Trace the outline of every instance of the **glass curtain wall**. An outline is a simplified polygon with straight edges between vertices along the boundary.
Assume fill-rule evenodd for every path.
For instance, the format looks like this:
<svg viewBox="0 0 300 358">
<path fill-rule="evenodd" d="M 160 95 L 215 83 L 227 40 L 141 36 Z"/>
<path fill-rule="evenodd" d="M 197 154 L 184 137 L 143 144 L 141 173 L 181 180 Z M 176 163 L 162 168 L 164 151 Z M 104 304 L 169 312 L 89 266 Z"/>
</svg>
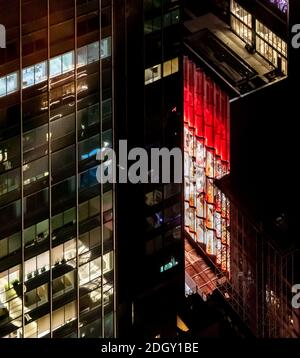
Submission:
<svg viewBox="0 0 300 358">
<path fill-rule="evenodd" d="M 6 9 L 5 16 L 1 11 L 0 20 L 8 29 L 8 47 L 0 56 L 0 77 L 6 79 L 6 95 L 0 98 L 0 337 L 114 337 L 114 275 L 113 188 L 109 185 L 100 185 L 96 179 L 97 162 L 96 155 L 101 148 L 112 146 L 112 71 L 111 48 L 112 24 L 112 0 L 16 0 L 8 1 L 0 0 L 0 7 Z"/>
<path fill-rule="evenodd" d="M 192 238 L 224 273 L 230 274 L 230 204 L 228 198 L 215 186 L 215 180 L 223 177 L 230 172 L 229 131 L 229 98 L 225 92 L 186 56 L 184 62 L 184 182 L 185 214 L 185 229 Z"/>
<path fill-rule="evenodd" d="M 262 23 L 256 19 L 240 5 L 235 0 L 231 0 L 231 28 L 239 37 L 249 45 L 253 45 L 258 54 L 259 54 L 272 65 L 280 70 L 283 75 L 287 75 L 287 43 L 274 33 Z M 273 1 L 274 5 L 275 1 Z"/>
<path fill-rule="evenodd" d="M 172 148 L 181 146 L 181 131 L 179 115 L 180 111 L 181 94 L 178 89 L 181 85 L 179 42 L 180 0 L 144 0 L 144 24 L 145 46 L 144 50 L 145 68 L 145 144 L 147 148 L 164 146 Z M 158 273 L 161 265 L 170 260 L 174 256 L 175 260 L 180 260 L 179 254 L 181 246 L 181 186 L 173 183 L 169 184 L 154 184 L 145 186 L 145 202 L 148 215 L 146 219 L 147 230 L 146 254 L 152 262 L 158 262 Z"/>
</svg>

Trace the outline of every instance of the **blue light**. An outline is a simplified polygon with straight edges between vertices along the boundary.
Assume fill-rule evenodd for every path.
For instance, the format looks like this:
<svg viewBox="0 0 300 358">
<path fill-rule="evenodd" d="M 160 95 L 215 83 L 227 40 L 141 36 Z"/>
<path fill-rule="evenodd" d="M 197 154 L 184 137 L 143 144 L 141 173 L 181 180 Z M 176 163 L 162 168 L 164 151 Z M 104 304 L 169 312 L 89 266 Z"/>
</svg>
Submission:
<svg viewBox="0 0 300 358">
<path fill-rule="evenodd" d="M 101 148 L 97 148 L 90 151 L 90 152 L 81 156 L 81 160 L 84 160 L 97 155 L 97 154 L 100 149 Z"/>
</svg>

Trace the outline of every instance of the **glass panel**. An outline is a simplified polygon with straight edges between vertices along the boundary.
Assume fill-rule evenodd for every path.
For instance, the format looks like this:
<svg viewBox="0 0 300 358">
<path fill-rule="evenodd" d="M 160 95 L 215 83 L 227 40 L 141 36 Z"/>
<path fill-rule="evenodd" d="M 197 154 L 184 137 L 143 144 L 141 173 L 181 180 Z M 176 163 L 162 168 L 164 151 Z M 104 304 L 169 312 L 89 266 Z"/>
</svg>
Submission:
<svg viewBox="0 0 300 358">
<path fill-rule="evenodd" d="M 110 37 L 103 39 L 101 42 L 101 58 L 103 59 L 108 57 L 111 56 L 111 37 Z"/>
<path fill-rule="evenodd" d="M 49 333 L 50 331 L 50 316 L 49 314 L 37 320 L 38 332 L 38 337 L 40 338 Z"/>
<path fill-rule="evenodd" d="M 145 83 L 146 85 L 150 83 L 154 82 L 160 79 L 161 79 L 161 65 L 157 65 L 145 70 Z"/>
<path fill-rule="evenodd" d="M 19 232 L 9 237 L 8 245 L 9 247 L 9 253 L 11 253 L 15 252 L 21 248 L 21 233 Z"/>
<path fill-rule="evenodd" d="M 30 227 L 26 229 L 25 228 L 24 235 L 25 247 L 33 243 L 34 240 L 36 235 L 35 228 L 35 226 L 32 226 Z"/>
<path fill-rule="evenodd" d="M 29 87 L 33 85 L 34 85 L 34 66 L 33 66 L 23 69 L 22 74 L 23 72 L 22 79 L 22 84 L 23 88 Z"/>
<path fill-rule="evenodd" d="M 171 63 L 172 61 L 172 73 L 175 73 L 179 71 L 179 61 L 178 57 L 174 59 L 172 59 Z"/>
<path fill-rule="evenodd" d="M 99 42 L 96 42 L 89 45 L 88 46 L 88 62 L 89 64 L 99 60 Z"/>
<path fill-rule="evenodd" d="M 163 76 L 165 77 L 171 75 L 172 71 L 172 64 L 171 59 L 170 61 L 166 61 L 163 66 Z"/>
<path fill-rule="evenodd" d="M 17 72 L 14 73 L 7 76 L 7 94 L 14 92 L 18 90 L 18 76 Z"/>
<path fill-rule="evenodd" d="M 43 81 L 47 80 L 47 62 L 45 61 L 40 63 L 36 65 L 35 66 L 35 83 L 39 83 Z"/>
<path fill-rule="evenodd" d="M 1 79 L 0 77 L 0 97 L 5 96 L 6 94 L 6 77 L 2 77 Z"/>
<path fill-rule="evenodd" d="M 87 65 L 87 46 L 85 46 L 80 48 L 79 48 L 77 52 L 77 65 L 78 67 Z"/>
<path fill-rule="evenodd" d="M 63 73 L 67 72 L 73 69 L 74 67 L 74 52 L 72 51 L 68 53 L 63 55 L 62 57 Z"/>
<path fill-rule="evenodd" d="M 8 255 L 8 239 L 6 238 L 7 239 L 0 240 L 0 259 Z"/>
<path fill-rule="evenodd" d="M 53 77 L 61 74 L 62 72 L 62 66 L 61 55 L 50 60 L 50 77 Z"/>
</svg>

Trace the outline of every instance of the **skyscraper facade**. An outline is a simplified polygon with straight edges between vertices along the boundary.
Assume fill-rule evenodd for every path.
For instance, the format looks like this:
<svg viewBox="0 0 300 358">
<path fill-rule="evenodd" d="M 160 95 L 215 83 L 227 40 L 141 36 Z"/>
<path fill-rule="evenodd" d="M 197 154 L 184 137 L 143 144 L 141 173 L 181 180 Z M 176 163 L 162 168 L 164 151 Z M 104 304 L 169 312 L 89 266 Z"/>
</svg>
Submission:
<svg viewBox="0 0 300 358">
<path fill-rule="evenodd" d="M 183 262 L 181 184 L 101 184 L 97 181 L 98 153 L 106 148 L 118 149 L 120 139 L 127 140 L 128 149 L 139 146 L 146 149 L 181 146 L 181 119 L 182 112 L 180 39 L 179 24 L 181 12 L 179 0 L 152 1 L 120 0 L 14 0 L 0 2 L 0 22 L 6 29 L 6 48 L 0 50 L 0 337 L 108 337 L 138 334 L 145 336 L 169 334 L 176 331 L 177 298 L 183 297 Z M 111 165 L 105 156 L 106 166 Z"/>
<path fill-rule="evenodd" d="M 206 1 L 207 8 L 198 5 L 199 16 L 190 17 L 184 24 L 188 34 L 184 40 L 186 53 L 184 71 L 185 178 L 186 282 L 187 294 L 196 293 L 205 301 L 219 299 L 218 304 L 224 307 L 231 307 L 232 316 L 237 315 L 256 337 L 299 337 L 299 313 L 291 304 L 292 287 L 297 281 L 297 243 L 294 239 L 295 229 L 295 220 L 291 201 L 296 199 L 296 195 L 278 190 L 279 183 L 287 187 L 285 171 L 280 169 L 279 163 L 294 162 L 293 154 L 287 159 L 290 151 L 293 124 L 285 114 L 287 108 L 293 108 L 295 101 L 291 84 L 298 79 L 297 54 L 290 44 L 288 34 L 292 25 L 299 22 L 296 2 L 290 1 L 288 10 L 288 1 L 253 1 L 241 0 L 219 1 Z M 224 148 L 230 148 L 230 156 Z"/>
<path fill-rule="evenodd" d="M 114 300 L 114 253 L 113 190 L 112 185 L 99 185 L 95 176 L 97 165 L 96 156 L 98 149 L 112 146 L 112 1 L 59 0 L 13 0 L 0 2 L 0 22 L 6 28 L 6 48 L 0 51 L 0 249 L 0 337 L 102 337 L 115 335 Z"/>
<path fill-rule="evenodd" d="M 120 335 L 145 336 L 150 337 L 167 335 L 172 336 L 176 334 L 176 319 L 179 302 L 184 293 L 182 223 L 182 189 L 180 183 L 172 183 L 172 178 L 170 183 L 162 183 L 162 179 L 158 183 L 118 184 L 116 190 L 117 205 L 116 214 L 118 270 L 117 270 L 119 330 Z M 116 121 L 115 130 L 116 138 L 127 139 L 129 148 L 142 147 L 150 154 L 152 148 L 182 148 L 182 75 L 180 33 L 181 1 L 173 0 L 129 0 L 119 2 L 115 28 L 116 44 L 114 76 L 116 83 L 114 100 L 116 109 L 115 115 Z"/>
</svg>

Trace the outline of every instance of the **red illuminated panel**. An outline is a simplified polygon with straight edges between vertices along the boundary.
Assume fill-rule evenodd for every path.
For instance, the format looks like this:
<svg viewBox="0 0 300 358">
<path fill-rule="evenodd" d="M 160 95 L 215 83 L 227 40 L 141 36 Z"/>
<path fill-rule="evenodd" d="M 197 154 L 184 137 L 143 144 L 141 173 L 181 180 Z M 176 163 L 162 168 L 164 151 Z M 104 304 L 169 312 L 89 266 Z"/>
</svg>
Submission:
<svg viewBox="0 0 300 358">
<path fill-rule="evenodd" d="M 229 173 L 229 133 L 228 96 L 201 70 L 186 57 L 184 63 L 184 134 L 185 166 L 184 170 L 185 182 L 185 227 L 191 237 L 203 247 L 208 255 L 214 258 L 215 262 L 223 270 L 229 272 L 230 259 L 229 240 L 229 217 L 230 210 L 228 201 L 224 194 L 215 186 L 214 181 Z"/>
</svg>

